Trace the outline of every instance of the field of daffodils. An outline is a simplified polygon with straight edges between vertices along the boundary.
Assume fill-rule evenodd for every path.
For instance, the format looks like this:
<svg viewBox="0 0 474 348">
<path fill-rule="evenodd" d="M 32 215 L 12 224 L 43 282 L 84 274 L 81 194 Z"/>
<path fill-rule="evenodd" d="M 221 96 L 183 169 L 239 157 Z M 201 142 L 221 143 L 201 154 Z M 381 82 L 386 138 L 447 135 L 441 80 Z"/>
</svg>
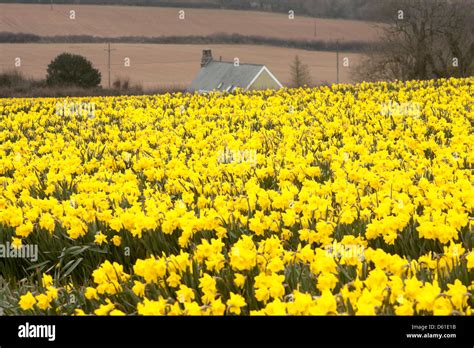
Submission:
<svg viewBox="0 0 474 348">
<path fill-rule="evenodd" d="M 474 312 L 474 78 L 427 81 L 366 83 L 309 89 L 289 89 L 243 93 L 195 95 L 178 93 L 154 96 L 53 99 L 0 99 L 0 307 L 5 315 L 468 315 Z"/>
</svg>

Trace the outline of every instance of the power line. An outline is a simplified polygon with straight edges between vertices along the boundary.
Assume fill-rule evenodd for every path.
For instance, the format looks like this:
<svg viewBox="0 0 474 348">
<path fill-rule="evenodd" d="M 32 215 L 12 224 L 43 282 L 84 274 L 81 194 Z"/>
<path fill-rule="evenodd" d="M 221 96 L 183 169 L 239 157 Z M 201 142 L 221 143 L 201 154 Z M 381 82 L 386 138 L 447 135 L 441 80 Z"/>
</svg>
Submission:
<svg viewBox="0 0 474 348">
<path fill-rule="evenodd" d="M 339 84 L 339 40 L 337 40 L 336 51 L 337 70 L 337 84 Z"/>
<path fill-rule="evenodd" d="M 105 49 L 108 53 L 108 88 L 112 87 L 111 86 L 111 51 L 115 51 L 117 49 L 111 49 L 110 47 L 110 43 L 108 43 L 108 47 L 109 48 Z"/>
</svg>

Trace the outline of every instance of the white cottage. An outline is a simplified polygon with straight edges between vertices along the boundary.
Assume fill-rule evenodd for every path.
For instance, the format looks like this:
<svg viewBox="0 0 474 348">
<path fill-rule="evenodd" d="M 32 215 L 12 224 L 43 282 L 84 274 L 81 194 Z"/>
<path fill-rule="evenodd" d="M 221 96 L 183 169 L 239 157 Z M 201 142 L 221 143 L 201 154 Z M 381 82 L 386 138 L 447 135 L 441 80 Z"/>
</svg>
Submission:
<svg viewBox="0 0 474 348">
<path fill-rule="evenodd" d="M 203 51 L 201 62 L 201 70 L 195 79 L 188 88 L 188 92 L 193 92 L 204 93 L 212 91 L 218 91 L 233 92 L 237 87 L 246 91 L 250 90 L 277 89 L 283 88 L 283 86 L 273 74 L 269 70 L 265 65 L 253 64 L 234 64 L 234 62 L 217 61 L 213 59 L 211 50 L 207 49 Z"/>
</svg>

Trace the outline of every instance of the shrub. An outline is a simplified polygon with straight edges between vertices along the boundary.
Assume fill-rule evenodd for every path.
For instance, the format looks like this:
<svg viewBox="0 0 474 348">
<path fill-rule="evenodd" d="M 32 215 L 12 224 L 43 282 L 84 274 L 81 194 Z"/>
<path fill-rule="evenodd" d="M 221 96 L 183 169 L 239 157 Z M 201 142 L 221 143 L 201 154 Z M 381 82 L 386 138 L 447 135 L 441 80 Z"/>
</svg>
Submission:
<svg viewBox="0 0 474 348">
<path fill-rule="evenodd" d="M 86 88 L 95 87 L 99 85 L 101 81 L 101 75 L 99 71 L 93 67 L 92 63 L 83 56 L 67 53 L 63 53 L 58 56 L 48 65 L 47 72 L 47 76 L 46 80 L 48 85 L 71 85 Z"/>
<path fill-rule="evenodd" d="M 13 70 L 9 71 L 8 71 L 0 73 L 0 87 L 10 87 L 17 86 L 21 84 L 23 85 L 26 84 L 25 78 L 23 76 L 20 72 Z"/>
</svg>

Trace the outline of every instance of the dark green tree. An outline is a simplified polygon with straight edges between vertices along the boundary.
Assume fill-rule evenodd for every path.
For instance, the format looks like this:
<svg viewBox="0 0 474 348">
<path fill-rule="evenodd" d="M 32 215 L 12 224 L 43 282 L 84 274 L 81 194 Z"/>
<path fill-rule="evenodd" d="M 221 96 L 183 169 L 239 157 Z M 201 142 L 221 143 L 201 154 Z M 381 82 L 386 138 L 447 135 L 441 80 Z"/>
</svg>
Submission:
<svg viewBox="0 0 474 348">
<path fill-rule="evenodd" d="M 95 87 L 99 85 L 101 81 L 101 73 L 93 67 L 92 63 L 83 56 L 67 53 L 62 53 L 55 58 L 48 66 L 47 71 L 47 76 L 46 80 L 48 85 L 68 85 L 77 86 L 85 88 Z"/>
</svg>

